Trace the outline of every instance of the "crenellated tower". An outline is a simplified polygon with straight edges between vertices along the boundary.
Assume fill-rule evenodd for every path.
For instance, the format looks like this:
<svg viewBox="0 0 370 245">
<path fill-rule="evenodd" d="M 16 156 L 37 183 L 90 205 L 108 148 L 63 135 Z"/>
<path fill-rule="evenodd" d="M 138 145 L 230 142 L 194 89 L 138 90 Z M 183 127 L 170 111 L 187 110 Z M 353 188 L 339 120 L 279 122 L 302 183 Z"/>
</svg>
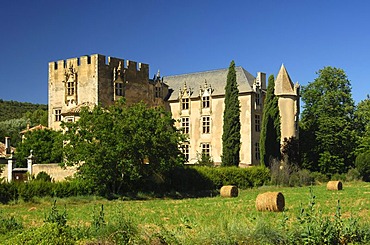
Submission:
<svg viewBox="0 0 370 245">
<path fill-rule="evenodd" d="M 95 53 L 94 55 L 68 59 L 49 63 L 48 80 L 49 127 L 55 129 L 59 129 L 61 121 L 74 121 L 78 119 L 78 113 L 82 106 L 92 107 L 98 104 L 105 106 L 109 106 L 122 97 L 126 99 L 127 104 L 131 104 L 143 101 L 149 105 L 154 106 L 164 99 L 155 96 L 155 88 L 153 80 L 149 78 L 149 65 L 119 58 L 109 57 Z"/>
</svg>

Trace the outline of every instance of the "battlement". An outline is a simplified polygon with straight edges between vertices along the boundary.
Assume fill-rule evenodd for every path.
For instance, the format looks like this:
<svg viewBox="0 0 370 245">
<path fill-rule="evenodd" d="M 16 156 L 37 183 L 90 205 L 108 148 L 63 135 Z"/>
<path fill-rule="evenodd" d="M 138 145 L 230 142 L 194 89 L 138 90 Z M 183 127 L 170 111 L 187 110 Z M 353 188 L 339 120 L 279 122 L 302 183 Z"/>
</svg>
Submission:
<svg viewBox="0 0 370 245">
<path fill-rule="evenodd" d="M 79 67 L 95 66 L 102 67 L 107 67 L 112 69 L 118 66 L 121 61 L 123 68 L 133 72 L 139 72 L 147 74 L 149 73 L 149 64 L 139 63 L 129 60 L 119 59 L 121 58 L 110 57 L 106 58 L 106 56 L 98 54 L 94 54 L 92 55 L 88 55 L 77 58 L 73 58 L 51 62 L 49 62 L 49 71 L 56 71 L 60 69 L 64 70 L 66 68 L 71 65 L 76 68 Z"/>
</svg>

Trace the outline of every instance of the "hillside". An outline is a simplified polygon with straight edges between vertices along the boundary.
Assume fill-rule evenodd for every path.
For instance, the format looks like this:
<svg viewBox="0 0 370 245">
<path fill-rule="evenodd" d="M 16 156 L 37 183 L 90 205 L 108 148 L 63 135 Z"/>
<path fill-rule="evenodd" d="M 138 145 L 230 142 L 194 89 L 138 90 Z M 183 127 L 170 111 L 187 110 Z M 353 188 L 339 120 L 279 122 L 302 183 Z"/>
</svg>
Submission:
<svg viewBox="0 0 370 245">
<path fill-rule="evenodd" d="M 27 102 L 7 101 L 0 99 L 0 121 L 5 121 L 10 119 L 14 119 L 21 118 L 27 111 L 32 112 L 38 110 L 38 109 L 47 110 L 47 105 L 43 104 L 35 104 Z"/>
</svg>

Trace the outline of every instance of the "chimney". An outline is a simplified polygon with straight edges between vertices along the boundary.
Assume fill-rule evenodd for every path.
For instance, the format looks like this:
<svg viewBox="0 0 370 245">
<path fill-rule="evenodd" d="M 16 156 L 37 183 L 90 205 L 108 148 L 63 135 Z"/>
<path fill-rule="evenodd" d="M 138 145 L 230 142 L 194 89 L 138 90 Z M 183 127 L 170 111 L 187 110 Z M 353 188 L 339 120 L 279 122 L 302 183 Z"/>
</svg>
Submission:
<svg viewBox="0 0 370 245">
<path fill-rule="evenodd" d="M 5 137 L 5 154 L 10 154 L 11 153 L 10 138 L 11 137 Z"/>
</svg>

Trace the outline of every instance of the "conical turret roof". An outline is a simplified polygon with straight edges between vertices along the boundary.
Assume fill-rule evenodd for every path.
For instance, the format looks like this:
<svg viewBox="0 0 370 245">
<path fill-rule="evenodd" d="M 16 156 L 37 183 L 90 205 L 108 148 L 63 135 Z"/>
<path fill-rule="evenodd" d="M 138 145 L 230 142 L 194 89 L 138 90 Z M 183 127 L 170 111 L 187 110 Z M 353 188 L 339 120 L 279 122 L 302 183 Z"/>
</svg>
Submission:
<svg viewBox="0 0 370 245">
<path fill-rule="evenodd" d="M 296 95 L 297 91 L 296 93 L 295 87 L 283 63 L 279 71 L 279 72 L 275 81 L 275 95 Z"/>
</svg>

